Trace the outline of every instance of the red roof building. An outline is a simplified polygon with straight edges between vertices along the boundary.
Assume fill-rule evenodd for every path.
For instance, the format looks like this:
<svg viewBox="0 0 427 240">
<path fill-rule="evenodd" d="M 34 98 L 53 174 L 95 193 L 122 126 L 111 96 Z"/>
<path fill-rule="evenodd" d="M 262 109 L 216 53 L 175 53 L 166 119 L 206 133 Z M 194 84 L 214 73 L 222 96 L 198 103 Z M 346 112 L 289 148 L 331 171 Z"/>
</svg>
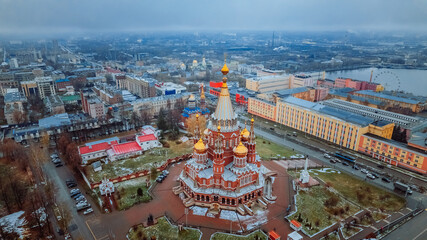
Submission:
<svg viewBox="0 0 427 240">
<path fill-rule="evenodd" d="M 129 142 L 121 144 L 114 145 L 112 146 L 112 150 L 113 150 L 115 154 L 120 154 L 129 153 L 142 150 L 141 146 L 135 141 L 131 142 Z"/>
</svg>

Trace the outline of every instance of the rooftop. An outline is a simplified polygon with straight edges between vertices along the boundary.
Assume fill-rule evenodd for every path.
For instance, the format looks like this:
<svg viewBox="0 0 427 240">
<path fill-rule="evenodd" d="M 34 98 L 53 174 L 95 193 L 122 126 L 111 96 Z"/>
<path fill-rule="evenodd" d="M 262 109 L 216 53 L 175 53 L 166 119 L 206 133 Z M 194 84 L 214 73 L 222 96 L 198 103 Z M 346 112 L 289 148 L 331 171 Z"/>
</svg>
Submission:
<svg viewBox="0 0 427 240">
<path fill-rule="evenodd" d="M 427 132 L 423 133 L 424 132 L 415 132 L 413 133 L 412 133 L 411 137 L 408 142 L 414 145 L 420 146 L 424 148 L 427 148 Z"/>
<path fill-rule="evenodd" d="M 360 91 L 357 91 L 356 93 L 370 96 L 387 99 L 394 101 L 402 102 L 410 104 L 418 104 L 421 102 L 419 101 L 410 99 L 396 96 L 380 93 L 375 92 L 371 90 L 364 90 Z"/>
<path fill-rule="evenodd" d="M 109 149 L 111 145 L 115 144 L 119 144 L 118 143 L 117 141 L 113 141 L 109 142 L 104 142 L 88 145 L 90 146 L 85 146 L 79 147 L 79 153 L 81 154 L 85 154 L 92 153 L 100 151 L 105 151 Z"/>
<path fill-rule="evenodd" d="M 27 99 L 19 92 L 9 92 L 4 95 L 4 102 L 6 103 L 10 103 L 22 101 L 26 101 Z"/>
<path fill-rule="evenodd" d="M 112 150 L 113 150 L 115 154 L 120 154 L 132 152 L 142 150 L 141 146 L 135 141 L 131 141 L 133 142 L 129 142 L 121 144 L 114 145 L 112 146 Z"/>
<path fill-rule="evenodd" d="M 39 127 L 42 128 L 47 128 L 58 127 L 72 124 L 67 113 L 63 113 L 61 114 L 57 114 L 49 117 L 43 118 L 39 120 Z"/>
<path fill-rule="evenodd" d="M 309 89 L 306 87 L 299 87 L 297 88 L 288 89 L 277 91 L 274 92 L 274 93 L 279 95 L 280 97 L 284 97 L 290 95 L 303 92 L 305 92 Z"/>
</svg>

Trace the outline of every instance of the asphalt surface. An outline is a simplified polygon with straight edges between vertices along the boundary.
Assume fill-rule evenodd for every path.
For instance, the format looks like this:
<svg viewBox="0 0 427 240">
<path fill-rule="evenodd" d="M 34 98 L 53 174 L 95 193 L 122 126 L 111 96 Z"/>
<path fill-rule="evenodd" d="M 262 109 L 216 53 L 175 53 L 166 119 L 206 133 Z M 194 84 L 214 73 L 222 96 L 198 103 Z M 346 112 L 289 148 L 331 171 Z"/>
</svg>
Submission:
<svg viewBox="0 0 427 240">
<path fill-rule="evenodd" d="M 409 221 L 405 224 L 396 229 L 384 238 L 382 239 L 389 240 L 426 240 L 427 238 L 427 211 L 425 211 L 420 214 Z"/>
<path fill-rule="evenodd" d="M 99 214 L 99 210 L 93 202 L 91 197 L 84 193 L 84 188 L 79 188 L 93 208 L 95 212 L 88 215 L 87 216 L 83 215 L 83 211 L 79 212 L 76 211 L 75 202 L 70 196 L 69 189 L 65 184 L 65 180 L 71 178 L 75 179 L 70 169 L 66 166 L 64 166 L 57 168 L 55 166 L 51 161 L 47 161 L 43 167 L 47 176 L 54 182 L 57 191 L 55 196 L 57 205 L 64 204 L 68 207 L 72 217 L 69 227 L 69 231 L 73 238 L 74 239 L 94 239 L 86 224 L 86 220 L 94 217 L 93 215 Z M 64 239 L 62 236 L 58 239 Z"/>
</svg>

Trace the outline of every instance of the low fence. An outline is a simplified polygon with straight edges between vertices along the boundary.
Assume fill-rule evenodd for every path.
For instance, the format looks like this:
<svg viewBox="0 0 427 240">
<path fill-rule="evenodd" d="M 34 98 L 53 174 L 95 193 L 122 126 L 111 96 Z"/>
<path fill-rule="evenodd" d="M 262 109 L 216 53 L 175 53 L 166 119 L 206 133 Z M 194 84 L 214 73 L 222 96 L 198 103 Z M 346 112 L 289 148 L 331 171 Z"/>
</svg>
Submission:
<svg viewBox="0 0 427 240">
<path fill-rule="evenodd" d="M 145 170 L 140 171 L 126 175 L 110 179 L 113 183 L 116 183 L 125 181 L 141 177 L 146 176 L 150 174 L 150 170 L 145 169 Z M 161 166 L 157 167 L 157 172 L 160 172 L 168 168 L 171 164 L 187 160 L 193 155 L 190 153 L 191 154 L 187 154 L 173 158 L 169 159 L 163 164 Z M 97 182 L 95 183 L 90 183 L 90 188 L 93 189 L 99 187 L 99 186 L 102 182 Z M 86 177 L 82 174 L 84 178 Z"/>
<path fill-rule="evenodd" d="M 414 217 L 424 211 L 424 209 L 420 208 L 418 208 L 400 217 L 384 226 L 377 230 L 372 233 L 374 236 L 378 236 L 382 234 L 387 232 L 388 235 L 389 231 L 389 230 L 394 229 L 392 228 L 399 224 Z M 381 236 L 380 240 L 382 238 Z"/>
</svg>

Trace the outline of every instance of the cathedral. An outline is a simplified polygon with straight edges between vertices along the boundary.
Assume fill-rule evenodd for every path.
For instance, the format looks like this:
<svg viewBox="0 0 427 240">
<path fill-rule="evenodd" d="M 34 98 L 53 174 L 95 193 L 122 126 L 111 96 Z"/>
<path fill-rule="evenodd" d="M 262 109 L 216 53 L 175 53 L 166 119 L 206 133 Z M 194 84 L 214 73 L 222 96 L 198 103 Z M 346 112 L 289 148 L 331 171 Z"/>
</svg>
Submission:
<svg viewBox="0 0 427 240">
<path fill-rule="evenodd" d="M 204 87 L 205 86 L 201 85 L 201 90 L 199 106 L 197 106 L 196 100 L 194 95 L 193 94 L 188 98 L 187 103 L 187 107 L 185 107 L 182 114 L 181 115 L 181 120 L 183 125 L 185 129 L 188 128 L 187 123 L 187 119 L 191 117 L 193 115 L 203 115 L 207 119 L 209 115 L 209 110 L 206 105 L 206 99 L 204 91 Z"/>
<path fill-rule="evenodd" d="M 246 127 L 241 131 L 236 114 L 233 109 L 227 84 L 227 80 L 226 76 L 229 70 L 225 63 L 221 71 L 224 75 L 220 94 L 215 112 L 210 117 L 207 127 L 202 134 L 196 125 L 194 140 L 193 156 L 185 165 L 184 169 L 179 176 L 180 185 L 173 189 L 176 194 L 183 192 L 185 196 L 183 200 L 185 207 L 194 206 L 192 205 L 207 207 L 218 210 L 223 209 L 235 210 L 243 214 L 252 212 L 249 207 L 256 203 L 260 204 L 262 207 L 266 207 L 268 202 L 264 197 L 264 191 L 271 191 L 271 189 L 265 190 L 266 183 L 265 174 L 268 171 L 261 163 L 260 157 L 256 154 L 256 145 L 254 131 L 254 119 L 251 120 L 250 131 Z"/>
</svg>

